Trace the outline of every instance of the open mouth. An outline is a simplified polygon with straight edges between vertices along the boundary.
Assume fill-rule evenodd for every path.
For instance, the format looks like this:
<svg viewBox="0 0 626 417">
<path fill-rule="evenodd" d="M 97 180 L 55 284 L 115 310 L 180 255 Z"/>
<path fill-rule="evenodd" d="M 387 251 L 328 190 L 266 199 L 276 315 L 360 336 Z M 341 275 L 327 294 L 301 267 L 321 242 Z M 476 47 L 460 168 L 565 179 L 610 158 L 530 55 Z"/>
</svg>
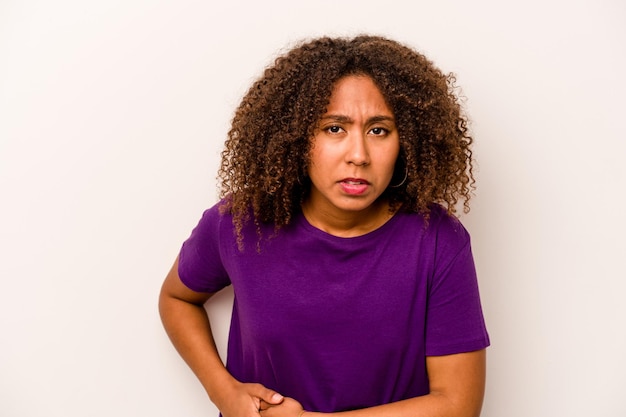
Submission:
<svg viewBox="0 0 626 417">
<path fill-rule="evenodd" d="M 361 179 L 356 179 L 348 178 L 341 181 L 340 180 L 340 184 L 344 192 L 348 194 L 354 195 L 358 195 L 363 193 L 367 190 L 369 186 L 369 182 L 365 180 Z"/>
</svg>

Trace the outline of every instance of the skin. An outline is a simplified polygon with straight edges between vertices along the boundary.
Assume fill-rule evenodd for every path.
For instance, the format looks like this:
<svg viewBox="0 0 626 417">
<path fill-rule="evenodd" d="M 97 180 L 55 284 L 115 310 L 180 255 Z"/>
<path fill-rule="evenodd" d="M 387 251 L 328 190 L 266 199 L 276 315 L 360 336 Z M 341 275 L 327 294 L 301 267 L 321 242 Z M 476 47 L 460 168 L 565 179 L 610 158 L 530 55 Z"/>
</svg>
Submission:
<svg viewBox="0 0 626 417">
<path fill-rule="evenodd" d="M 304 215 L 312 225 L 333 235 L 346 237 L 364 234 L 381 226 L 392 216 L 388 203 L 381 196 L 391 180 L 400 145 L 393 114 L 373 81 L 365 76 L 347 76 L 338 81 L 333 91 L 326 114 L 322 117 L 312 141 L 312 148 L 308 174 L 311 180 L 311 192 L 302 207 Z M 159 301 L 159 308 L 164 327 L 177 350 L 197 376 L 211 399 L 225 417 L 300 417 L 303 413 L 308 417 L 316 413 L 305 411 L 296 399 L 287 398 L 259 384 L 242 383 L 231 376 L 224 366 L 217 351 L 206 312 L 202 305 L 214 294 L 193 292 L 180 281 L 177 258 L 163 284 Z M 331 414 L 343 417 L 479 417 L 484 392 L 486 352 L 481 351 L 426 358 L 431 392 L 427 395 L 366 409 Z"/>
<path fill-rule="evenodd" d="M 400 148 L 399 138 L 393 114 L 374 82 L 367 76 L 347 76 L 337 82 L 331 95 L 327 111 L 322 117 L 313 140 L 308 172 L 311 183 L 311 191 L 303 206 L 304 215 L 311 224 L 329 233 L 340 236 L 352 236 L 366 233 L 379 227 L 390 218 L 388 202 L 379 199 L 391 180 Z"/>
</svg>

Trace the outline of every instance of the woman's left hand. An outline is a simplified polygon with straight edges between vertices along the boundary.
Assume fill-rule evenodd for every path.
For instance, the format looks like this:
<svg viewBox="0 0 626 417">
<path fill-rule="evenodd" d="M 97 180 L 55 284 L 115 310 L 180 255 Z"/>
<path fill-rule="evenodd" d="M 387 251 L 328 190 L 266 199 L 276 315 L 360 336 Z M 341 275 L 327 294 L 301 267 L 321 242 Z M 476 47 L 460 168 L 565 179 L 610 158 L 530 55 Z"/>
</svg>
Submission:
<svg viewBox="0 0 626 417">
<path fill-rule="evenodd" d="M 283 401 L 279 405 L 274 405 L 263 402 L 261 402 L 261 407 L 259 411 L 261 417 L 300 417 L 304 411 L 302 405 L 297 401 L 292 398 L 285 397 Z"/>
</svg>

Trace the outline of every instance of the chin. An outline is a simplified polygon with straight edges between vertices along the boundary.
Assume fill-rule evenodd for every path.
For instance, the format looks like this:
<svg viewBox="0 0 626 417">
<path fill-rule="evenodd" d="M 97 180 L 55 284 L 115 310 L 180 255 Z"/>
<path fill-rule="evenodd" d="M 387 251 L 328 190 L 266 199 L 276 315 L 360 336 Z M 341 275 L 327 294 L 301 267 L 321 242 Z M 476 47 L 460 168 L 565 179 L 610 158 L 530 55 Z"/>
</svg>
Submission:
<svg viewBox="0 0 626 417">
<path fill-rule="evenodd" d="M 368 200 L 366 201 L 355 201 L 344 204 L 337 204 L 336 207 L 341 210 L 345 211 L 356 212 L 361 212 L 373 208 L 378 204 L 378 200 L 372 201 Z"/>
</svg>

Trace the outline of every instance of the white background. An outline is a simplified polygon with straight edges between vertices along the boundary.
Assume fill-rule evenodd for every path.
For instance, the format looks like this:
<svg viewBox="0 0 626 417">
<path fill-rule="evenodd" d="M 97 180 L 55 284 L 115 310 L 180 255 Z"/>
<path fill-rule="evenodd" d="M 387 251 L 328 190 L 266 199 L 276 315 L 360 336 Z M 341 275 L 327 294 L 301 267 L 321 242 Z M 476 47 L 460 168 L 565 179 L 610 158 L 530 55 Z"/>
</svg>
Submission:
<svg viewBox="0 0 626 417">
<path fill-rule="evenodd" d="M 279 51 L 302 38 L 324 34 L 345 35 L 367 32 L 393 37 L 427 54 L 445 71 L 455 72 L 466 96 L 475 136 L 479 186 L 471 214 L 461 218 L 472 234 L 486 317 L 492 339 L 483 417 L 626 416 L 626 343 L 624 174 L 625 143 L 626 5 L 619 0 L 501 2 L 497 1 L 314 1 L 270 0 L 261 2 L 169 0 L 50 1 L 4 0 L 0 4 L 0 415 L 8 417 L 213 416 L 217 413 L 192 375 L 170 345 L 160 325 L 156 305 L 160 285 L 179 248 L 204 209 L 216 201 L 216 169 L 231 114 L 245 90 Z M 223 295 L 211 309 L 222 351 L 229 319 L 229 294 Z"/>
</svg>

